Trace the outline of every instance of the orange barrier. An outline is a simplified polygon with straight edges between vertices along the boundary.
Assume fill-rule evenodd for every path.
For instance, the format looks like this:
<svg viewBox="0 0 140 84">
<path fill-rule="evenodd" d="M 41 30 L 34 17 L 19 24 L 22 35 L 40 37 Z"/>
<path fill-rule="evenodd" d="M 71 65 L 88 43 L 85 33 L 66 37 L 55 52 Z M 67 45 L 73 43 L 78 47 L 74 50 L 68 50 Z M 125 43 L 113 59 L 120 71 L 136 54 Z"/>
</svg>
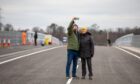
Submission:
<svg viewBox="0 0 140 84">
<path fill-rule="evenodd" d="M 26 32 L 22 32 L 22 45 L 26 45 Z"/>
</svg>

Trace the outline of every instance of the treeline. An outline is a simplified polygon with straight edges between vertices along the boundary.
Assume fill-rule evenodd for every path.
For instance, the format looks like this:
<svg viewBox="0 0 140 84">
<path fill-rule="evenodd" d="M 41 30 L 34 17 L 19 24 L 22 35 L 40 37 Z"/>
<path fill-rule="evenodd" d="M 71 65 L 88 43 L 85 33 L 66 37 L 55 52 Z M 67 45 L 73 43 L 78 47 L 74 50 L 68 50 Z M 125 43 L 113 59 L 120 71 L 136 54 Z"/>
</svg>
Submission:
<svg viewBox="0 0 140 84">
<path fill-rule="evenodd" d="M 0 24 L 0 31 L 3 31 L 1 30 L 6 31 L 14 31 L 14 28 L 12 24 L 5 24 L 5 25 L 1 23 Z"/>
<path fill-rule="evenodd" d="M 140 35 L 140 27 L 137 26 L 132 28 L 130 27 L 123 28 L 119 27 L 121 28 L 116 28 L 115 32 L 114 30 L 113 32 L 112 28 L 106 29 L 102 30 L 104 29 L 100 29 L 100 27 L 96 24 L 94 24 L 90 26 L 89 29 L 89 30 L 92 34 L 95 44 L 100 45 L 106 45 L 107 43 L 107 35 L 108 37 L 112 42 L 112 43 L 115 42 L 116 39 L 122 36 L 132 33 L 136 35 Z M 48 25 L 44 31 L 44 29 L 37 26 L 33 27 L 32 29 L 33 33 L 34 31 L 38 31 L 38 32 L 46 34 L 50 34 L 56 37 L 60 40 L 63 41 L 63 37 L 66 37 L 67 36 L 66 29 L 68 28 L 65 28 L 62 26 L 55 24 L 57 23 L 53 23 L 49 25 L 49 27 Z M 4 24 L 0 23 L 0 30 L 1 32 L 3 28 L 3 31 L 29 31 L 29 29 L 28 28 L 24 28 L 24 30 L 22 29 L 15 30 L 12 24 L 8 24 L 2 25 Z"/>
<path fill-rule="evenodd" d="M 91 28 L 89 31 L 92 33 L 94 40 L 95 44 L 100 45 L 106 45 L 107 43 L 107 38 L 109 38 L 113 44 L 115 41 L 115 40 L 122 36 L 133 33 L 133 34 L 138 35 L 140 35 L 140 27 L 136 26 L 137 27 L 129 28 L 131 27 L 123 28 L 116 28 L 118 29 L 114 31 L 113 32 L 111 28 L 109 29 L 101 30 L 97 28 L 97 30 L 95 26 L 95 28 Z"/>
<path fill-rule="evenodd" d="M 46 27 L 46 30 L 43 29 L 45 28 L 41 28 L 38 26 L 36 26 L 32 28 L 27 28 L 21 29 L 20 28 L 16 30 L 16 28 L 15 30 L 12 24 L 8 24 L 4 25 L 5 24 L 0 23 L 0 31 L 26 31 L 26 32 L 30 30 L 31 29 L 33 29 L 31 31 L 35 32 L 36 31 L 40 33 L 49 34 L 53 35 L 53 36 L 58 38 L 58 39 L 62 41 L 64 36 L 66 37 L 66 35 L 65 28 L 62 26 L 60 26 L 55 23 L 53 23 Z"/>
<path fill-rule="evenodd" d="M 54 36 L 55 37 L 56 37 L 61 41 L 63 41 L 63 37 L 66 36 L 65 29 L 63 26 L 60 26 L 55 23 L 53 23 L 45 28 L 47 29 L 45 30 L 44 30 L 38 27 L 33 27 L 32 31 L 36 31 L 41 33 L 50 34 Z"/>
</svg>

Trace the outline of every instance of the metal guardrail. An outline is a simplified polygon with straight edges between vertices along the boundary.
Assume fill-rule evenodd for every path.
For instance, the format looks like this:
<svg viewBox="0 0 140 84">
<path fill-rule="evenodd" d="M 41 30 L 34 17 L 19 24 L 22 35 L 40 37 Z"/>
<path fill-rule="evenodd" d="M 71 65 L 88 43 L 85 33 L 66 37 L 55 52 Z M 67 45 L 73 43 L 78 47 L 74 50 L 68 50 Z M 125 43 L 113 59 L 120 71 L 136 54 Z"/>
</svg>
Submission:
<svg viewBox="0 0 140 84">
<path fill-rule="evenodd" d="M 115 41 L 115 45 L 122 46 L 128 46 L 139 47 L 140 49 L 140 35 L 129 34 L 124 36 L 123 36 L 119 38 Z"/>
</svg>

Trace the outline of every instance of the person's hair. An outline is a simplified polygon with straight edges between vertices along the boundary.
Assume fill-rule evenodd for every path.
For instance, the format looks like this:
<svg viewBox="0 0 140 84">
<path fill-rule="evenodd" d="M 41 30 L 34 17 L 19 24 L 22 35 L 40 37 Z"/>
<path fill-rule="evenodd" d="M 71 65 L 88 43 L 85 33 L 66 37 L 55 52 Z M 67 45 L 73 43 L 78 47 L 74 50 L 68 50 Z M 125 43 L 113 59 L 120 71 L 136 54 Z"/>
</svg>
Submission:
<svg viewBox="0 0 140 84">
<path fill-rule="evenodd" d="M 73 27 L 76 26 L 78 30 L 78 25 L 77 24 L 73 24 Z"/>
</svg>

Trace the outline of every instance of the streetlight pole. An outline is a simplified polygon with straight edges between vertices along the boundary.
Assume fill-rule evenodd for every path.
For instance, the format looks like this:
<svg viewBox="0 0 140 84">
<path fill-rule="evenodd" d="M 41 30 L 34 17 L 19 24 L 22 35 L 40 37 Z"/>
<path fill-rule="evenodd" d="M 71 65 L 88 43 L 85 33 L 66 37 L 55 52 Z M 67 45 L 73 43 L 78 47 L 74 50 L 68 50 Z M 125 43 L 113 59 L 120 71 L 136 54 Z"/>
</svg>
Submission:
<svg viewBox="0 0 140 84">
<path fill-rule="evenodd" d="M 109 38 L 109 31 L 107 31 L 107 41 Z"/>
<path fill-rule="evenodd" d="M 0 24 L 1 22 L 2 16 L 1 15 L 1 11 L 2 9 L 0 7 Z"/>
<path fill-rule="evenodd" d="M 109 35 L 109 31 L 107 31 L 107 46 L 109 46 L 110 36 Z"/>
</svg>

